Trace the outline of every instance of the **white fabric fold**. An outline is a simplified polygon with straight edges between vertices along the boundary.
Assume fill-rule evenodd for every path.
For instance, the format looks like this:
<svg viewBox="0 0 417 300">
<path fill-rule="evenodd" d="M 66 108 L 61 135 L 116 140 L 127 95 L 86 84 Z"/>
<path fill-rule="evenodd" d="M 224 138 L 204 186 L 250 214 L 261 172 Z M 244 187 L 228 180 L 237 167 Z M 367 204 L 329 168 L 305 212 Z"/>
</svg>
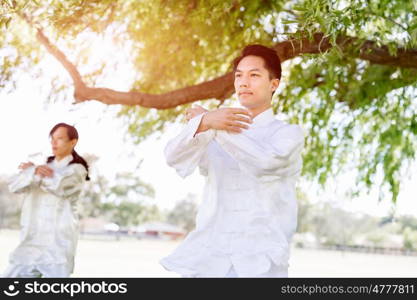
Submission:
<svg viewBox="0 0 417 300">
<path fill-rule="evenodd" d="M 70 197 L 77 196 L 81 191 L 79 187 L 83 183 L 86 176 L 86 171 L 84 167 L 80 164 L 75 164 L 68 168 L 55 169 L 53 177 L 49 178 L 43 178 L 40 186 L 43 191 L 49 192 L 59 197 Z"/>
<path fill-rule="evenodd" d="M 29 188 L 33 185 L 36 185 L 40 183 L 40 177 L 36 175 L 35 174 L 35 166 L 32 166 L 20 171 L 17 175 L 13 176 L 12 177 L 8 185 L 10 192 L 15 193 L 22 193 L 27 192 Z"/>
<path fill-rule="evenodd" d="M 200 124 L 202 117 L 206 114 L 200 114 L 189 121 L 185 128 L 178 137 L 170 141 L 165 148 L 165 154 L 168 165 L 174 168 L 180 176 L 184 178 L 192 173 L 199 164 L 202 159 L 205 152 L 205 149 L 210 141 L 214 138 L 215 130 L 210 130 L 195 134 Z"/>
<path fill-rule="evenodd" d="M 284 177 L 297 176 L 301 171 L 302 164 L 300 154 L 304 144 L 304 135 L 302 129 L 297 125 L 291 125 L 287 124 L 277 128 L 275 132 L 271 132 L 271 136 L 267 136 L 263 139 L 258 139 L 251 131 L 240 134 L 231 134 L 225 131 L 219 131 L 216 135 L 216 140 L 226 152 L 230 155 L 237 161 L 240 168 L 255 177 L 267 180 L 272 180 L 276 177 Z"/>
<path fill-rule="evenodd" d="M 224 131 L 210 130 L 194 136 L 203 115 L 191 119 L 180 134 L 169 142 L 165 150 L 167 161 L 182 177 L 189 175 L 199 166 L 201 174 L 206 175 L 206 182 L 201 203 L 197 212 L 196 227 L 170 255 L 159 261 L 166 269 L 176 272 L 186 277 L 224 277 L 232 267 L 239 276 L 248 277 L 264 274 L 273 267 L 277 267 L 285 273 L 288 269 L 289 245 L 297 224 L 297 204 L 295 190 L 295 183 L 301 171 L 302 162 L 301 153 L 304 141 L 303 130 L 297 125 L 291 125 L 276 119 L 270 108 L 254 118 L 250 128 L 239 134 L 230 134 Z"/>
</svg>

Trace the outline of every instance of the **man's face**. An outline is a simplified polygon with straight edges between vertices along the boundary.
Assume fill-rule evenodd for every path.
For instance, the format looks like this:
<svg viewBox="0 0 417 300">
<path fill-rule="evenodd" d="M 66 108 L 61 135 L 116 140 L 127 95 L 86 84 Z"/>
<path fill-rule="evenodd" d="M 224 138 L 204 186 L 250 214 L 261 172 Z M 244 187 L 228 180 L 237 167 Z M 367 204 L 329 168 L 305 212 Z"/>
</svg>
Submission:
<svg viewBox="0 0 417 300">
<path fill-rule="evenodd" d="M 72 150 L 74 147 L 77 141 L 76 139 L 70 141 L 67 133 L 67 129 L 64 127 L 60 127 L 55 130 L 51 137 L 51 143 L 52 149 L 54 156 L 59 157 L 64 157 L 70 154 L 71 154 Z"/>
<path fill-rule="evenodd" d="M 250 110 L 260 110 L 268 108 L 271 104 L 272 92 L 279 86 L 279 79 L 270 79 L 268 70 L 264 67 L 264 60 L 260 57 L 251 55 L 243 58 L 239 63 L 235 71 L 234 87 L 241 105 Z"/>
</svg>

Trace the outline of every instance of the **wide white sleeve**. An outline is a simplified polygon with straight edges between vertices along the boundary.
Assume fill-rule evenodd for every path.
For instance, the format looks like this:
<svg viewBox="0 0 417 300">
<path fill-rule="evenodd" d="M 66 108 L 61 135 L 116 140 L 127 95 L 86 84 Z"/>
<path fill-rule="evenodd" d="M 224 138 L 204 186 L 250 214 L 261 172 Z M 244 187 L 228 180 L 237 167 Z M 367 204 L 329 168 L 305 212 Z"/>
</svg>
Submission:
<svg viewBox="0 0 417 300">
<path fill-rule="evenodd" d="M 87 172 L 85 168 L 80 164 L 71 164 L 66 168 L 62 170 L 54 170 L 54 176 L 49 178 L 47 177 L 43 178 L 40 186 L 43 191 L 49 192 L 59 197 L 68 198 L 78 197 L 82 191 L 86 176 Z"/>
<path fill-rule="evenodd" d="M 205 113 L 197 116 L 190 120 L 178 136 L 169 141 L 164 150 L 165 157 L 168 165 L 174 168 L 180 176 L 184 178 L 192 173 L 199 164 L 204 155 L 208 145 L 215 135 L 215 131 L 212 129 L 196 134 L 196 132 Z"/>
<path fill-rule="evenodd" d="M 304 134 L 302 128 L 297 125 L 287 125 L 276 130 L 271 136 L 264 140 L 257 140 L 242 133 L 238 134 L 231 134 L 225 131 L 217 131 L 215 138 L 222 148 L 237 161 L 241 169 L 246 171 L 256 177 L 267 180 L 277 178 L 288 177 L 298 174 L 301 170 L 302 165 L 301 158 L 301 152 L 304 145 Z"/>
<path fill-rule="evenodd" d="M 22 193 L 27 191 L 33 185 L 39 184 L 40 180 L 40 178 L 37 174 L 36 176 L 35 173 L 36 166 L 32 166 L 22 170 L 16 175 L 12 177 L 8 185 L 10 192 L 15 193 Z"/>
</svg>

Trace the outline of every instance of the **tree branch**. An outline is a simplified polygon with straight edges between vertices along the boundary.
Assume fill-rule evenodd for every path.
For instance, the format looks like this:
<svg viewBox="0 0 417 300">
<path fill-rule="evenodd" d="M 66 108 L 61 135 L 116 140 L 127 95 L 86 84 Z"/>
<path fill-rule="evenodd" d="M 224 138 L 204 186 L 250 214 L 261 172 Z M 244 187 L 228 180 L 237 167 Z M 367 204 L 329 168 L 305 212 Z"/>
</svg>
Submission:
<svg viewBox="0 0 417 300">
<path fill-rule="evenodd" d="M 75 89 L 74 96 L 77 103 L 90 100 L 95 100 L 107 104 L 137 105 L 148 108 L 165 109 L 173 108 L 180 105 L 194 102 L 199 100 L 214 99 L 224 100 L 232 95 L 234 91 L 233 80 L 233 73 L 231 72 L 217 78 L 198 84 L 182 88 L 162 94 L 150 94 L 131 91 L 127 92 L 116 91 L 111 89 L 105 88 L 88 87 L 83 81 L 75 65 L 68 60 L 63 52 L 53 45 L 43 33 L 42 29 L 37 27 L 37 38 L 46 48 L 48 52 L 54 56 L 64 67 L 68 72 L 73 80 Z M 417 68 L 417 50 L 413 50 L 398 49 L 397 56 L 391 56 L 387 46 L 378 46 L 374 41 L 364 41 L 357 54 L 357 57 L 375 64 L 379 64 L 395 66 L 405 68 Z M 312 39 L 290 40 L 278 43 L 274 47 L 282 62 L 293 58 L 303 54 L 317 54 L 325 52 L 333 47 L 328 37 L 324 37 L 323 33 L 316 33 Z M 345 50 L 351 46 L 358 39 L 351 37 L 342 36 L 336 39 L 336 43 L 340 49 Z"/>
<path fill-rule="evenodd" d="M 83 90 L 86 86 L 83 81 L 82 78 L 75 65 L 68 60 L 64 53 L 51 43 L 40 28 L 37 28 L 37 38 L 45 47 L 50 54 L 51 54 L 60 62 L 70 75 L 73 80 L 75 86 L 75 90 Z"/>
</svg>

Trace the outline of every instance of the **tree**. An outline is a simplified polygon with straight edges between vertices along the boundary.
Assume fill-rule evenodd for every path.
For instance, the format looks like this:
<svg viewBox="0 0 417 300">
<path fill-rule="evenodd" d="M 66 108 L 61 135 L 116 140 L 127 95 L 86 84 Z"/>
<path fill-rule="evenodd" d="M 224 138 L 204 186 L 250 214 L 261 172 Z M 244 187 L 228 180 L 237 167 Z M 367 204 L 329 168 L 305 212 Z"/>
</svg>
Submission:
<svg viewBox="0 0 417 300">
<path fill-rule="evenodd" d="M 188 232 L 194 229 L 195 225 L 195 220 L 197 212 L 196 196 L 192 194 L 188 194 L 184 199 L 178 202 L 172 210 L 168 213 L 167 217 L 167 221 L 172 224 L 178 225 Z"/>
<path fill-rule="evenodd" d="M 19 226 L 20 215 L 22 204 L 22 195 L 13 193 L 10 192 L 8 186 L 9 178 L 5 176 L 0 176 L 0 228 L 18 228 Z"/>
<path fill-rule="evenodd" d="M 410 251 L 417 250 L 417 231 L 413 231 L 412 229 L 408 228 L 407 227 L 403 233 L 404 243 L 404 248 L 407 250 L 412 250 Z"/>
<path fill-rule="evenodd" d="M 100 174 L 91 162 L 97 158 L 93 159 L 85 155 L 90 165 L 90 173 L 91 181 L 87 182 L 83 195 L 80 198 L 82 210 L 80 210 L 83 218 L 102 216 L 109 221 L 115 222 L 119 225 L 124 226 L 135 225 L 152 220 L 160 220 L 162 216 L 157 206 L 152 202 L 152 198 L 154 198 L 155 192 L 154 188 L 149 184 L 143 181 L 131 172 L 117 173 L 114 180 L 110 181 Z M 136 169 L 140 169 L 141 161 L 137 164 Z"/>
<path fill-rule="evenodd" d="M 155 205 L 145 205 L 142 203 L 125 200 L 117 204 L 113 202 L 102 203 L 100 207 L 101 211 L 101 215 L 104 215 L 106 219 L 117 224 L 121 226 L 133 226 L 150 221 L 161 220 L 162 216 L 157 206 Z"/>
<path fill-rule="evenodd" d="M 129 122 L 132 135 L 139 142 L 152 133 L 160 132 L 172 122 L 178 121 L 185 108 L 192 102 L 205 100 L 208 107 L 230 103 L 233 99 L 233 77 L 229 64 L 245 44 L 260 43 L 274 47 L 284 63 L 285 71 L 281 90 L 274 98 L 274 110 L 287 114 L 289 121 L 301 123 L 307 131 L 303 175 L 324 184 L 328 178 L 350 169 L 357 169 L 358 178 L 354 191 L 359 192 L 365 187 L 380 186 L 382 198 L 387 187 L 394 203 L 398 196 L 401 178 L 407 167 L 415 158 L 417 127 L 414 97 L 417 79 L 417 9 L 415 0 L 326 0 L 260 1 L 238 0 L 230 1 L 210 0 L 148 1 L 102 0 L 38 1 L 8 0 L 2 3 L 3 14 L 0 20 L 9 30 L 0 40 L 0 45 L 4 54 L 0 77 L 0 84 L 12 90 L 17 70 L 33 69 L 46 53 L 52 54 L 65 68 L 72 80 L 56 79 L 52 91 L 74 89 L 74 96 L 77 102 L 97 100 L 107 104 L 124 104 L 119 114 Z M 117 70 L 117 65 L 103 59 L 102 64 L 94 69 L 86 68 L 88 61 L 96 53 L 89 53 L 88 48 L 93 40 L 105 36 L 112 37 L 115 44 L 122 45 L 129 53 L 128 59 L 132 67 L 131 89 L 125 92 L 94 86 L 97 81 Z M 384 175 L 381 183 L 378 179 L 379 174 Z"/>
</svg>

